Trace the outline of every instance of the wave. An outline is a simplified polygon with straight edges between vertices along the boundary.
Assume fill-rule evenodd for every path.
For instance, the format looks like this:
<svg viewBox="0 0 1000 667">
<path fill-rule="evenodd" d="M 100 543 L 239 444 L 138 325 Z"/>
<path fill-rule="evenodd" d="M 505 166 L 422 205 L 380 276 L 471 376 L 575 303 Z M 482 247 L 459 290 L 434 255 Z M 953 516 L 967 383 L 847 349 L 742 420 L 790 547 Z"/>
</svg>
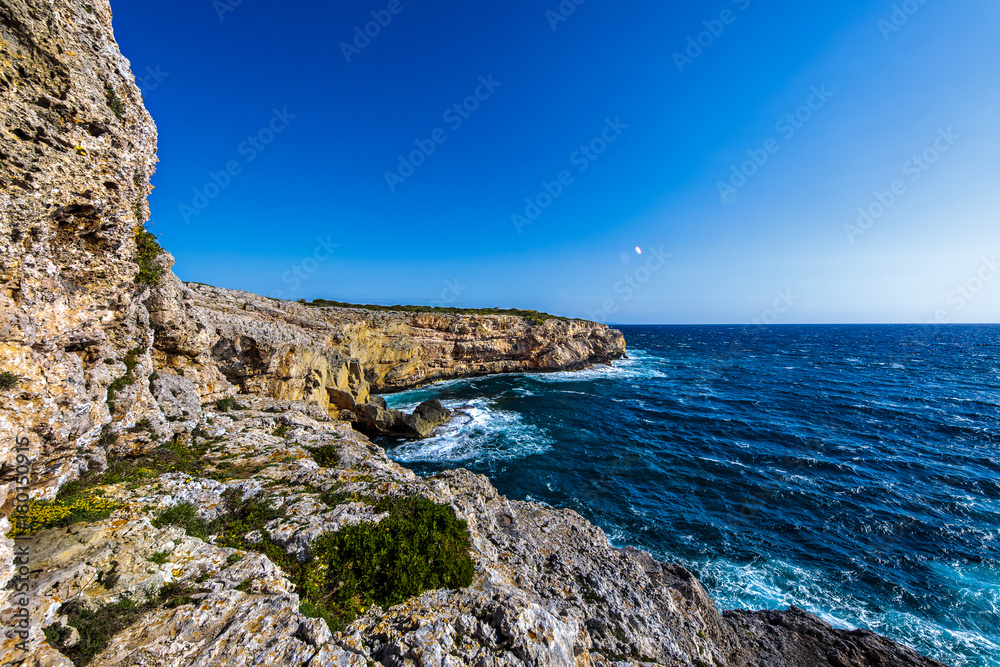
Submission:
<svg viewBox="0 0 1000 667">
<path fill-rule="evenodd" d="M 777 560 L 762 563 L 742 564 L 725 559 L 686 564 L 697 571 L 721 609 L 787 609 L 791 604 L 816 615 L 834 627 L 849 630 L 860 628 L 891 636 L 905 644 L 929 648 L 930 657 L 956 667 L 986 667 L 991 664 L 985 656 L 1000 649 L 1000 636 L 956 627 L 905 611 L 877 608 L 859 598 L 842 592 L 842 586 L 817 570 L 799 567 Z M 996 598 L 996 589 L 992 582 L 977 581 L 983 587 L 982 594 L 988 594 L 987 585 Z M 956 572 L 949 572 L 955 579 L 969 581 L 966 577 Z"/>
<path fill-rule="evenodd" d="M 447 408 L 455 412 L 455 416 L 426 439 L 401 445 L 388 451 L 391 458 L 402 463 L 432 463 L 451 464 L 471 462 L 481 463 L 521 459 L 548 451 L 553 443 L 551 437 L 542 429 L 525 422 L 523 416 L 516 412 L 492 408 L 490 400 L 483 398 L 471 401 L 451 400 L 441 401 Z"/>
</svg>

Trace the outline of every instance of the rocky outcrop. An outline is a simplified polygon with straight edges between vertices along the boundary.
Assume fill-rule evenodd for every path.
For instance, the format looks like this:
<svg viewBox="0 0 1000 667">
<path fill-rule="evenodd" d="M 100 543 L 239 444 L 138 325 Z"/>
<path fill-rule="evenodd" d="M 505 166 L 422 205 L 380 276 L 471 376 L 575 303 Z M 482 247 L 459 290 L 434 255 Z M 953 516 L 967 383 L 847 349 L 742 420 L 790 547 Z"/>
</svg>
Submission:
<svg viewBox="0 0 1000 667">
<path fill-rule="evenodd" d="M 371 393 L 394 391 L 441 379 L 503 372 L 568 370 L 616 360 L 626 352 L 622 335 L 600 324 L 554 319 L 538 325 L 516 317 L 403 313 L 308 307 L 236 291 L 179 282 L 142 227 L 155 155 L 155 129 L 112 33 L 108 0 L 0 0 L 0 246 L 0 510 L 0 614 L 10 628 L 14 543 L 7 534 L 16 485 L 35 499 L 47 499 L 86 470 L 99 505 L 115 507 L 110 517 L 37 532 L 18 541 L 30 554 L 31 595 L 16 597 L 29 614 L 25 653 L 10 632 L 0 637 L 0 665 L 70 665 L 65 655 L 81 638 L 68 624 L 73 605 L 96 609 L 128 599 L 142 605 L 137 617 L 108 640 L 93 665 L 372 665 L 401 666 L 634 665 L 934 665 L 904 648 L 869 633 L 840 632 L 799 611 L 721 614 L 692 573 L 637 550 L 612 548 L 603 532 L 573 512 L 505 498 L 484 478 L 462 470 L 420 479 L 338 417 L 347 411 L 357 423 L 381 422 L 400 433 L 423 434 L 447 416 L 441 405 L 422 405 L 414 415 L 395 415 Z M 448 505 L 468 523 L 476 577 L 467 589 L 428 591 L 388 609 L 372 607 L 335 634 L 323 620 L 306 616 L 288 566 L 278 567 L 278 552 L 308 563 L 318 536 L 385 519 L 372 502 L 417 495 Z M 193 527 L 218 517 L 233 496 L 242 504 L 258 498 L 283 507 L 282 515 L 239 538 L 268 548 L 229 549 Z M 157 521 L 160 511 L 185 502 L 197 508 L 188 530 Z M 143 454 L 155 470 L 128 463 Z M 26 438 L 27 448 L 17 453 L 14 438 Z"/>
<path fill-rule="evenodd" d="M 575 320 L 550 319 L 540 326 L 519 317 L 500 315 L 455 315 L 431 313 L 381 312 L 347 308 L 317 308 L 194 283 L 183 284 L 170 275 L 162 288 L 155 291 L 148 304 L 156 333 L 157 362 L 193 380 L 207 399 L 225 393 L 223 379 L 245 393 L 255 393 L 283 399 L 312 401 L 328 410 L 350 409 L 367 402 L 370 393 L 398 391 L 438 380 L 508 372 L 572 370 L 621 358 L 626 353 L 623 334 L 600 324 Z"/>
<path fill-rule="evenodd" d="M 410 414 L 387 407 L 385 400 L 374 396 L 368 403 L 359 405 L 346 413 L 359 431 L 371 435 L 395 436 L 402 438 L 426 438 L 437 427 L 447 422 L 453 414 L 437 400 L 423 402 Z"/>
<path fill-rule="evenodd" d="M 111 639 L 91 664 L 100 666 L 285 665 L 324 667 L 331 665 L 436 667 L 468 665 L 623 666 L 777 666 L 933 667 L 937 664 L 872 633 L 837 631 L 802 611 L 721 614 L 695 577 L 681 566 L 658 562 L 645 551 L 613 548 L 602 531 L 574 512 L 505 498 L 483 477 L 461 470 L 421 478 L 390 460 L 383 451 L 342 422 L 331 420 L 313 405 L 252 397 L 226 414 L 206 410 L 202 433 L 188 443 L 211 442 L 196 473 L 168 473 L 138 482 L 106 485 L 103 492 L 120 507 L 107 520 L 42 531 L 24 542 L 34 554 L 38 595 L 33 597 L 32 616 L 37 660 L 59 665 L 59 655 L 45 641 L 40 628 L 66 623 L 64 601 L 74 599 L 95 607 L 129 596 L 137 601 L 167 585 L 185 591 L 184 597 L 150 606 L 138 620 Z M 476 575 L 468 589 L 429 591 L 388 609 L 372 607 L 337 633 L 300 611 L 301 600 L 289 576 L 264 555 L 215 546 L 171 526 L 154 527 L 158 511 L 183 502 L 194 502 L 205 520 L 219 516 L 227 490 L 285 507 L 284 515 L 265 524 L 270 537 L 300 559 L 309 560 L 311 543 L 320 534 L 363 522 L 378 523 L 386 516 L 358 499 L 418 495 L 449 505 L 468 523 Z M 318 448 L 334 448 L 339 454 L 335 463 L 320 467 L 310 453 Z M 257 470 L 246 480 L 238 471 Z"/>
</svg>

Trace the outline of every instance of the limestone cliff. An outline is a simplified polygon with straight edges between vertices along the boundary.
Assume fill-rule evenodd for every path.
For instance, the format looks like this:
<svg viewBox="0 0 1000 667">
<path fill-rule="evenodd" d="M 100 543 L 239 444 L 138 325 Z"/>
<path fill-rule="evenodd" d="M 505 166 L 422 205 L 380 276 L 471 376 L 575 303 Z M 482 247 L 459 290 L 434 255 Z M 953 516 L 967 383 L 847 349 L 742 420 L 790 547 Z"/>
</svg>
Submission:
<svg viewBox="0 0 1000 667">
<path fill-rule="evenodd" d="M 838 631 L 799 611 L 721 614 L 692 574 L 634 549 L 613 549 L 602 532 L 575 513 L 502 498 L 486 479 L 464 471 L 420 479 L 338 418 L 376 392 L 393 391 L 444 378 L 502 372 L 571 369 L 612 361 L 625 353 L 622 335 L 599 324 L 554 320 L 538 326 L 514 317 L 387 313 L 348 309 L 316 309 L 236 291 L 179 282 L 143 227 L 157 135 L 126 62 L 114 41 L 108 0 L 0 0 L 0 247 L 0 596 L 0 616 L 7 631 L 16 605 L 28 609 L 27 651 L 18 650 L 15 635 L 3 634 L 0 665 L 70 665 L 54 644 L 71 651 L 80 640 L 66 625 L 69 602 L 94 609 L 126 599 L 150 601 L 97 652 L 93 664 L 104 665 L 473 665 L 932 665 L 912 652 L 876 635 Z M 375 606 L 334 634 L 323 620 L 304 616 L 292 575 L 275 564 L 278 554 L 216 546 L 217 537 L 158 522 L 160 510 L 190 502 L 203 522 L 220 516 L 229 498 L 262 499 L 282 508 L 281 515 L 242 539 L 270 539 L 298 562 L 308 562 L 314 538 L 350 525 L 383 521 L 371 502 L 417 495 L 448 505 L 468 523 L 476 574 L 471 586 L 458 590 L 432 590 L 385 610 Z M 28 495 L 44 500 L 86 471 L 90 520 L 23 535 L 18 544 L 31 553 L 29 596 L 11 596 L 13 542 L 7 535 L 15 488 L 23 479 L 14 450 L 15 437 L 27 437 Z M 238 404 L 215 401 L 238 394 Z"/>
<path fill-rule="evenodd" d="M 184 375 L 196 384 L 205 399 L 226 392 L 224 379 L 245 393 L 258 393 L 277 398 L 313 401 L 325 409 L 349 408 L 366 400 L 370 392 L 396 391 L 443 379 L 517 371 L 572 370 L 620 358 L 626 353 L 623 334 L 600 324 L 575 320 L 551 319 L 539 326 L 515 316 L 385 312 L 338 308 L 320 308 L 192 283 L 184 285 L 170 275 L 162 288 L 155 290 L 148 304 L 156 334 L 155 348 L 158 365 Z"/>
</svg>

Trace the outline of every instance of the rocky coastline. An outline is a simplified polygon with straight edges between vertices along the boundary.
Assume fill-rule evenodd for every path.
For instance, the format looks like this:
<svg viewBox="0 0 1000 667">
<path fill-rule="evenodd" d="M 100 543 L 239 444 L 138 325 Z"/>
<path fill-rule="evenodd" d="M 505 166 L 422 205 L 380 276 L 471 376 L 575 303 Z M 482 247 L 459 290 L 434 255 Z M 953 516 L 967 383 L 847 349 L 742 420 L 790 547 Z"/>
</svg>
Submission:
<svg viewBox="0 0 1000 667">
<path fill-rule="evenodd" d="M 156 129 L 112 31 L 108 0 L 0 0 L 0 246 L 0 619 L 4 625 L 0 666 L 139 665 L 437 666 L 606 665 L 761 666 L 925 666 L 938 664 L 871 632 L 837 630 L 801 610 L 721 613 L 692 573 L 632 548 L 614 548 L 602 531 L 574 512 L 504 498 L 484 477 L 462 470 L 422 478 L 392 461 L 360 431 L 420 437 L 449 416 L 442 406 L 427 403 L 410 416 L 392 412 L 377 395 L 451 378 L 509 372 L 573 370 L 620 359 L 626 350 L 622 333 L 592 322 L 552 319 L 540 324 L 514 316 L 379 312 L 348 308 L 319 308 L 179 280 L 171 271 L 173 261 L 144 227 L 156 156 Z M 406 520 L 417 499 L 466 541 L 470 578 L 455 586 L 425 586 L 399 603 L 368 603 L 370 590 L 334 605 L 322 544 L 341 535 L 378 536 L 378 526 Z"/>
</svg>

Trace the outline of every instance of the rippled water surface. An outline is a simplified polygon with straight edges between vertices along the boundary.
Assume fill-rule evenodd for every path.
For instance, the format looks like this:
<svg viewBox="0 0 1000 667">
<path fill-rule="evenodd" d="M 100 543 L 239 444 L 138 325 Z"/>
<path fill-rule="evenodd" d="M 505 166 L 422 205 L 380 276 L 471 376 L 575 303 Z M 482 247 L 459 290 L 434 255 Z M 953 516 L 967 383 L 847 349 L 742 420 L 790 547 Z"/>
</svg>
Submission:
<svg viewBox="0 0 1000 667">
<path fill-rule="evenodd" d="M 486 474 L 505 495 L 574 509 L 605 529 L 614 543 L 636 545 L 693 569 L 724 608 L 783 608 L 795 603 L 840 627 L 863 627 L 883 633 L 949 665 L 1000 666 L 1000 327 L 829 327 L 623 327 L 631 358 L 580 373 L 526 374 L 447 382 L 387 397 L 392 405 L 407 409 L 428 398 L 439 398 L 459 416 L 432 438 L 412 443 L 384 442 L 394 458 L 423 474 L 462 466 Z"/>
</svg>

